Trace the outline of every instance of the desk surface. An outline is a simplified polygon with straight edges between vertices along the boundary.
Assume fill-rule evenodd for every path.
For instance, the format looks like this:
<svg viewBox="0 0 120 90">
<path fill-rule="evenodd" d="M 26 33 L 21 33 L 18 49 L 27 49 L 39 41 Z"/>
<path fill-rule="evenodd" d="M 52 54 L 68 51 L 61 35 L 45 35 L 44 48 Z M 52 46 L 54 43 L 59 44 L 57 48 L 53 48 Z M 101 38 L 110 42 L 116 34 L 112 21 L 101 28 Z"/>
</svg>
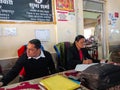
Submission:
<svg viewBox="0 0 120 90">
<path fill-rule="evenodd" d="M 51 77 L 51 76 L 59 74 L 65 76 L 66 77 L 64 74 L 64 73 L 69 72 L 71 72 L 71 69 L 70 71 L 66 71 L 58 73 L 51 75 L 40 78 L 38 78 L 31 80 L 18 83 L 13 84 L 6 86 L 2 87 L 3 89 L 0 88 L 0 90 L 8 90 L 6 89 L 14 90 L 16 89 L 10 89 L 11 88 L 13 88 L 21 85 L 21 83 L 26 83 L 26 82 L 30 84 L 34 84 L 32 85 L 38 84 L 39 85 L 40 80 L 45 79 L 43 78 Z M 80 84 L 80 88 L 76 90 L 90 90 L 85 87 L 81 85 Z M 44 90 L 43 88 L 42 90 Z M 31 89 L 30 88 L 30 90 L 31 90 Z M 35 90 L 35 89 L 34 88 L 34 90 Z"/>
</svg>

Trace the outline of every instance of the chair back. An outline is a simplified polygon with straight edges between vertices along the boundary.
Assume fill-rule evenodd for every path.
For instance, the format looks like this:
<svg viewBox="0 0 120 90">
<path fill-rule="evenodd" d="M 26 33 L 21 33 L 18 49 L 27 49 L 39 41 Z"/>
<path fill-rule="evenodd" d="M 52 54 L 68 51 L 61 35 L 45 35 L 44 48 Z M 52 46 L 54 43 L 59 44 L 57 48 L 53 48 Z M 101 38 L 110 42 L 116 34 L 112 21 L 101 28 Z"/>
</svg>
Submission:
<svg viewBox="0 0 120 90">
<path fill-rule="evenodd" d="M 2 71 L 2 66 L 0 64 L 0 74 L 4 73 Z"/>
<path fill-rule="evenodd" d="M 20 57 L 24 52 L 25 54 L 26 49 L 26 45 L 22 45 L 18 50 L 17 53 L 18 51 L 18 57 Z"/>
<path fill-rule="evenodd" d="M 66 70 L 67 58 L 67 52 L 68 48 L 73 44 L 70 42 L 61 42 L 59 43 L 55 45 L 54 44 L 54 48 L 57 54 L 58 59 L 57 64 L 58 73 L 60 71 L 65 71 Z"/>
<path fill-rule="evenodd" d="M 0 81 L 3 77 L 3 73 L 1 63 L 0 66 Z"/>
</svg>

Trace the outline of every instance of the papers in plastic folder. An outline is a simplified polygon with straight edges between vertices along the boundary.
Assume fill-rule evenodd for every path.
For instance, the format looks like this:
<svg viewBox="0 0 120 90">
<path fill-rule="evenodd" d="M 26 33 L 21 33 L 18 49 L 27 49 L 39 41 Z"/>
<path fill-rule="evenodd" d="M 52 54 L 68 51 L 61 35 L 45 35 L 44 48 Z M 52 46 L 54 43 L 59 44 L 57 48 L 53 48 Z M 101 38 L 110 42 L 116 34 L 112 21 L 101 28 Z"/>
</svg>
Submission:
<svg viewBox="0 0 120 90">
<path fill-rule="evenodd" d="M 93 63 L 91 64 L 80 64 L 76 65 L 75 70 L 76 71 L 82 71 L 89 67 L 90 66 L 97 64 L 99 63 Z"/>
<path fill-rule="evenodd" d="M 41 79 L 40 84 L 42 84 L 45 88 L 46 86 L 47 90 L 73 90 L 81 86 L 79 85 L 81 84 L 76 84 L 78 83 L 74 82 L 71 80 L 60 75 L 56 75 L 42 80 Z"/>
</svg>

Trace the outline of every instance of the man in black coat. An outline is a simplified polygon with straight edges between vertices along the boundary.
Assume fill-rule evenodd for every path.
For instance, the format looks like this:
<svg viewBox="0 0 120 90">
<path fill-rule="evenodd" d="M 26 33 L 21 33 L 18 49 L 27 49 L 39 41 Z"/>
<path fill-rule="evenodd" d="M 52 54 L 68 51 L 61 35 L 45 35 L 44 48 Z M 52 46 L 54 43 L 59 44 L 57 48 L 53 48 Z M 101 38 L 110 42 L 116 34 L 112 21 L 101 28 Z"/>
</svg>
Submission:
<svg viewBox="0 0 120 90">
<path fill-rule="evenodd" d="M 48 51 L 42 50 L 40 49 L 41 43 L 38 39 L 33 39 L 29 41 L 27 45 L 27 49 L 25 54 L 24 54 L 17 60 L 15 64 L 12 68 L 2 79 L 0 83 L 0 86 L 2 86 L 6 85 L 16 77 L 19 73 L 22 68 L 23 67 L 24 67 L 26 74 L 24 77 L 24 80 L 28 80 L 41 77 L 44 76 L 55 73 L 55 66 L 51 55 Z"/>
</svg>

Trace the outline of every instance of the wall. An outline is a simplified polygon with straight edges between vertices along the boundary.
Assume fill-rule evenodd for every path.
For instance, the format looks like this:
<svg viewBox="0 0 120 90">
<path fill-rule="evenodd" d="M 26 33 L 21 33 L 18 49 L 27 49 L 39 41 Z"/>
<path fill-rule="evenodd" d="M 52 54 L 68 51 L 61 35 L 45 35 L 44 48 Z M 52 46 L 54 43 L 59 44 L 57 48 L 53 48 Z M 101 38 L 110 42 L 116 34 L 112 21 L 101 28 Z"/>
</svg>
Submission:
<svg viewBox="0 0 120 90">
<path fill-rule="evenodd" d="M 110 1 L 106 3 L 108 3 L 108 34 L 109 32 L 108 37 L 108 44 L 109 52 L 113 52 L 112 53 L 110 57 L 111 60 L 115 62 L 119 62 L 120 64 L 120 6 L 119 5 L 120 1 L 118 0 L 116 0 L 114 3 L 114 0 L 108 0 Z M 117 15 L 118 13 L 118 17 Z"/>
<path fill-rule="evenodd" d="M 17 58 L 17 50 L 21 45 L 26 44 L 31 39 L 35 38 L 35 30 L 38 29 L 46 29 L 50 30 L 50 37 L 48 42 L 42 42 L 42 43 L 44 46 L 44 48 L 52 53 L 54 53 L 53 45 L 59 42 L 66 41 L 74 41 L 74 39 L 77 33 L 78 34 L 83 33 L 83 17 L 82 12 L 83 14 L 82 7 L 82 0 L 73 0 L 75 1 L 74 5 L 75 9 L 74 12 L 68 12 L 68 14 L 66 16 L 68 21 L 58 21 L 59 15 L 55 7 L 56 20 L 56 24 L 18 24 L 20 23 L 16 24 L 0 24 L 0 29 L 3 30 L 6 28 L 16 28 L 17 34 L 14 36 L 0 36 L 0 60 L 10 59 L 15 58 Z M 54 2 L 55 4 L 53 5 L 56 5 L 56 2 Z M 65 11 L 60 11 L 63 12 Z"/>
<path fill-rule="evenodd" d="M 15 27 L 17 31 L 17 35 L 15 36 L 1 36 L 0 39 L 0 52 L 1 50 L 0 55 L 0 59 L 8 58 L 12 58 L 17 56 L 17 50 L 21 45 L 26 44 L 27 44 L 27 42 L 31 39 L 35 38 L 35 30 L 38 29 L 49 29 L 50 31 L 50 38 L 49 42 L 41 43 L 44 44 L 46 49 L 52 52 L 54 51 L 52 50 L 54 49 L 50 48 L 56 41 L 56 31 L 55 33 L 56 29 L 55 30 L 54 25 L 43 25 L 27 24 L 2 24 L 0 25 L 2 29 L 7 28 L 5 27 L 9 28 L 7 27 L 11 28 Z"/>
<path fill-rule="evenodd" d="M 109 45 L 119 45 L 120 43 L 120 38 L 119 40 L 120 32 L 120 6 L 119 5 L 120 1 L 118 0 L 116 0 L 114 3 L 114 0 L 109 0 L 108 5 L 108 20 L 109 20 L 108 24 L 108 28 L 109 38 L 108 36 L 109 41 Z M 115 17 L 115 13 L 118 13 L 118 17 Z"/>
<path fill-rule="evenodd" d="M 60 10 L 56 10 L 57 15 L 56 19 L 57 18 L 57 27 L 56 25 L 57 29 L 57 42 L 65 41 L 69 41 L 73 42 L 76 35 L 79 34 L 83 34 L 83 10 L 82 12 L 83 8 L 83 3 L 82 5 L 83 1 L 81 0 L 73 0 L 75 1 L 74 5 L 75 9 L 74 12 L 69 12 L 63 11 L 61 12 L 66 12 L 67 13 L 66 16 L 67 21 L 60 21 L 58 20 L 59 18 L 59 14 L 57 12 Z"/>
<path fill-rule="evenodd" d="M 50 31 L 50 37 L 48 42 L 42 42 L 43 46 L 44 44 L 45 49 L 53 53 L 54 52 L 53 45 L 59 42 L 66 41 L 74 41 L 74 37 L 78 34 L 84 34 L 83 29 L 84 28 L 83 25 L 83 0 L 75 0 L 74 6 L 75 8 L 74 12 L 71 12 L 66 15 L 68 21 L 60 21 L 58 20 L 59 16 L 58 10 L 56 10 L 56 6 L 55 7 L 56 20 L 56 24 L 0 24 L 0 29 L 8 28 L 8 27 L 12 28 L 16 28 L 17 32 L 17 35 L 15 36 L 0 36 L 0 60 L 16 58 L 17 56 L 17 49 L 22 45 L 27 43 L 30 39 L 35 38 L 35 30 L 38 29 L 49 29 Z M 109 33 L 107 37 L 108 45 L 108 46 L 114 44 L 116 45 L 120 44 L 119 38 L 120 30 L 120 24 L 119 26 L 120 21 L 119 16 L 117 19 L 114 25 L 109 25 L 109 22 L 111 21 L 109 17 L 109 13 L 114 14 L 116 12 L 120 13 L 119 0 L 116 0 L 114 3 L 114 0 L 106 0 L 107 5 L 106 6 L 107 8 L 105 12 L 108 13 L 106 16 L 107 17 L 106 22 L 108 25 L 106 25 L 106 33 Z M 113 32 L 115 33 L 110 34 L 111 30 L 115 31 Z M 54 4 L 55 6 L 56 4 L 56 2 L 55 1 Z M 62 12 L 64 12 L 63 10 Z"/>
</svg>

